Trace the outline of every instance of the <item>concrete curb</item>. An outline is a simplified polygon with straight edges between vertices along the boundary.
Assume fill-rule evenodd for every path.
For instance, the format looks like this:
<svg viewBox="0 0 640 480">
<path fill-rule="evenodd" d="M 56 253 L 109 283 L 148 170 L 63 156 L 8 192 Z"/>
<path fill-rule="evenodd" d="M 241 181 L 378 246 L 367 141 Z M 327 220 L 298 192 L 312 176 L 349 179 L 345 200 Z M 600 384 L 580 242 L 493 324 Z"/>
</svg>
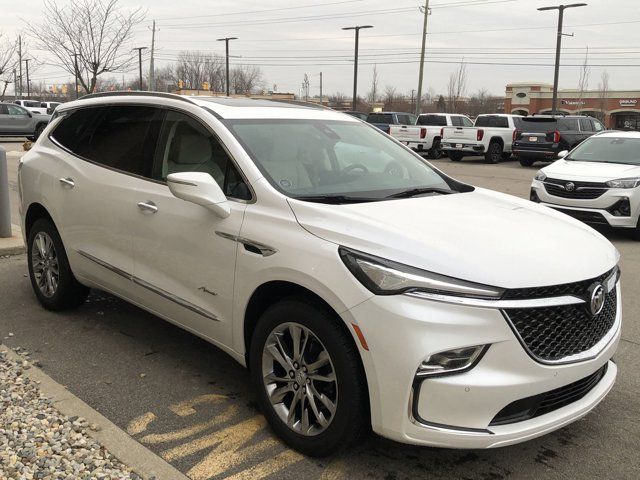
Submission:
<svg viewBox="0 0 640 480">
<path fill-rule="evenodd" d="M 69 416 L 79 416 L 85 418 L 89 424 L 93 423 L 99 426 L 99 431 L 93 431 L 87 428 L 87 433 L 104 446 L 119 460 L 143 478 L 148 480 L 154 478 L 158 480 L 189 480 L 187 477 L 154 453 L 131 438 L 127 433 L 48 376 L 40 369 L 30 364 L 30 368 L 24 372 L 32 380 L 38 382 L 42 393 L 53 400 L 55 407 L 63 414 Z M 15 361 L 22 362 L 26 360 L 4 345 L 0 345 L 0 350 L 7 353 L 7 357 Z"/>
<path fill-rule="evenodd" d="M 20 227 L 12 223 L 12 237 L 8 238 L 0 238 L 0 256 L 14 255 L 18 255 L 26 252 L 26 248 L 22 237 L 22 233 Z"/>
</svg>

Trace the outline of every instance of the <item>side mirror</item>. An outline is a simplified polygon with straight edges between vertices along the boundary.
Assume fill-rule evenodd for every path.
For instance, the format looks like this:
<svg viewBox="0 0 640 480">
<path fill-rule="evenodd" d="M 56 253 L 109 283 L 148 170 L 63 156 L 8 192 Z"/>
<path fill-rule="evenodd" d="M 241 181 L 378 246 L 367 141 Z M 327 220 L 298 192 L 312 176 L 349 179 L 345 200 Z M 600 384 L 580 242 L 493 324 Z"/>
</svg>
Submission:
<svg viewBox="0 0 640 480">
<path fill-rule="evenodd" d="M 213 178 L 208 173 L 194 172 L 171 173 L 167 178 L 167 184 L 172 194 L 176 197 L 189 202 L 205 207 L 221 218 L 227 218 L 230 214 L 230 208 L 226 197 L 222 190 Z"/>
<path fill-rule="evenodd" d="M 31 118 L 33 117 L 33 114 L 29 111 L 28 110 L 26 111 L 28 116 Z"/>
<path fill-rule="evenodd" d="M 569 153 L 569 151 L 568 150 L 564 150 L 560 152 L 559 151 L 558 155 L 557 155 L 559 159 L 565 158 Z"/>
</svg>

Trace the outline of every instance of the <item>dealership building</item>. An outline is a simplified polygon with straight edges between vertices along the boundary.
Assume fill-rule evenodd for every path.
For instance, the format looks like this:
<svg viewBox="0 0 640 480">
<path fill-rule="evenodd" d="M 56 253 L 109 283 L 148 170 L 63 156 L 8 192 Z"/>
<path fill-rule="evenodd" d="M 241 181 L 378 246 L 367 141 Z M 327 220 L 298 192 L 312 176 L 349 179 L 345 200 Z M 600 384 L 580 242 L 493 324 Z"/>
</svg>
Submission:
<svg viewBox="0 0 640 480">
<path fill-rule="evenodd" d="M 590 115 L 602 119 L 608 128 L 640 130 L 640 91 L 609 91 L 604 94 L 600 91 L 592 90 L 581 92 L 575 88 L 568 90 L 558 90 L 558 111 L 568 114 L 577 114 Z M 550 113 L 552 108 L 553 86 L 548 84 L 532 83 L 513 83 L 506 86 L 505 105 L 505 113 L 528 115 Z"/>
</svg>

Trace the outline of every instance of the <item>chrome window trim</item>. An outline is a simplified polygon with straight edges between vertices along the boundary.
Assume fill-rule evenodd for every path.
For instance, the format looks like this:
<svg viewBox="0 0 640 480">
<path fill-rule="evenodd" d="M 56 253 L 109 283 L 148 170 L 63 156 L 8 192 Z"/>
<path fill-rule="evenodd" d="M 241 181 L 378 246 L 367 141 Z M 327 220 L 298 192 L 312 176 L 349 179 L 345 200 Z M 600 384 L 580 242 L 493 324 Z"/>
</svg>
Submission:
<svg viewBox="0 0 640 480">
<path fill-rule="evenodd" d="M 101 260 L 98 258 L 88 253 L 78 249 L 77 253 L 89 260 L 138 285 L 160 296 L 204 317 L 216 321 L 220 321 L 215 315 L 167 291 L 161 288 L 147 282 L 121 269 Z"/>
</svg>

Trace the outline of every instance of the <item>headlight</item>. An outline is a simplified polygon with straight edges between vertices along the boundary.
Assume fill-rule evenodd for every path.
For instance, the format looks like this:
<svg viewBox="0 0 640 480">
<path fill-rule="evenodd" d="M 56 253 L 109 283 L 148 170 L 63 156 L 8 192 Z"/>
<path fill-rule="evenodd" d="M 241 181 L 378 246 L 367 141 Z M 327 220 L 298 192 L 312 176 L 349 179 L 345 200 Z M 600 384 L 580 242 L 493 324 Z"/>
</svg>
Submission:
<svg viewBox="0 0 640 480">
<path fill-rule="evenodd" d="M 339 251 L 342 260 L 354 276 L 369 290 L 378 295 L 393 295 L 411 292 L 421 292 L 486 299 L 497 299 L 501 297 L 504 291 L 503 289 L 465 281 L 434 273 L 341 247 Z"/>
<path fill-rule="evenodd" d="M 631 188 L 635 188 L 640 186 L 640 177 L 635 177 L 633 178 L 617 179 L 606 182 L 606 185 L 611 188 L 624 188 L 626 189 Z"/>
<path fill-rule="evenodd" d="M 542 181 L 546 180 L 547 177 L 545 173 L 540 170 L 540 171 L 537 172 L 534 178 L 538 181 Z"/>
</svg>

